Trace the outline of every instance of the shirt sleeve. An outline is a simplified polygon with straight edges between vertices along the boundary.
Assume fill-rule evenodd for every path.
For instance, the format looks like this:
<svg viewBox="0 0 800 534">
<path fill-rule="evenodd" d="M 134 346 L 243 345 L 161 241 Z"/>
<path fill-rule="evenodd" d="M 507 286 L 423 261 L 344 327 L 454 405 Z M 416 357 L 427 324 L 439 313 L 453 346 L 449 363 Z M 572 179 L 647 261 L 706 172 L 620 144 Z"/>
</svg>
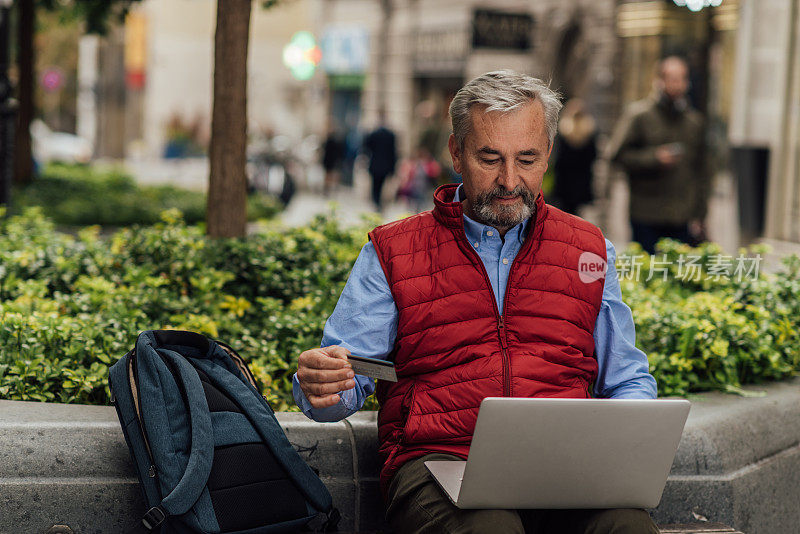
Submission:
<svg viewBox="0 0 800 534">
<path fill-rule="evenodd" d="M 620 286 L 615 268 L 616 252 L 610 241 L 606 240 L 608 267 L 605 282 L 601 309 L 596 322 L 594 333 L 596 357 L 598 364 L 598 374 L 594 390 L 596 397 L 617 398 L 644 399 L 657 398 L 657 387 L 655 379 L 649 372 L 649 365 L 646 355 L 635 346 L 635 329 L 631 309 L 622 301 Z"/>
<path fill-rule="evenodd" d="M 386 359 L 393 349 L 397 332 L 398 312 L 387 281 L 372 243 L 368 242 L 363 247 L 356 261 L 343 291 L 333 312 L 325 324 L 321 346 L 339 345 L 348 349 L 352 354 L 371 358 Z M 296 373 L 293 377 L 293 395 L 296 403 L 306 416 L 318 422 L 331 422 L 340 420 L 360 410 L 366 398 L 375 392 L 375 384 L 373 380 L 360 374 L 355 376 L 356 386 L 352 389 L 340 392 L 340 402 L 326 409 L 313 408 L 301 390 Z"/>
</svg>

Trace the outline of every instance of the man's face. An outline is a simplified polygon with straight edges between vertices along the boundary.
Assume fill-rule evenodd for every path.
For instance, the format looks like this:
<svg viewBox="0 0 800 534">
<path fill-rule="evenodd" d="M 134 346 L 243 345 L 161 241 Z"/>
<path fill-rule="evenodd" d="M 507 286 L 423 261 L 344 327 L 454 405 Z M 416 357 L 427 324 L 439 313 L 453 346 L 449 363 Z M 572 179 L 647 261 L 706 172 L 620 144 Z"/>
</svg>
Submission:
<svg viewBox="0 0 800 534">
<path fill-rule="evenodd" d="M 530 217 L 535 210 L 535 200 L 540 191 L 550 152 L 543 108 L 539 101 L 532 101 L 519 109 L 509 112 L 485 112 L 485 107 L 475 106 L 471 108 L 471 128 L 466 137 L 463 148 L 459 147 L 454 136 L 450 136 L 449 147 L 455 171 L 463 176 L 463 205 L 465 213 L 476 221 L 492 226 L 503 232 Z"/>
<path fill-rule="evenodd" d="M 664 62 L 661 68 L 660 84 L 663 91 L 670 99 L 676 100 L 682 97 L 687 93 L 689 85 L 688 74 L 688 68 L 684 62 L 676 59 L 669 59 Z"/>
</svg>

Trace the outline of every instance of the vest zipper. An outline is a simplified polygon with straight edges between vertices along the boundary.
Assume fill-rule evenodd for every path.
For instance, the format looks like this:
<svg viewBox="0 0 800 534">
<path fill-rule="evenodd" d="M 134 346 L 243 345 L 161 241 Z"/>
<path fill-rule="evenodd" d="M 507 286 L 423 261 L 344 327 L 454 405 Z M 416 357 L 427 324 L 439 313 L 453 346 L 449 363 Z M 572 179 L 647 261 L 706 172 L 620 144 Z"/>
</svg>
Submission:
<svg viewBox="0 0 800 534">
<path fill-rule="evenodd" d="M 511 397 L 511 383 L 510 360 L 507 351 L 508 347 L 505 326 L 503 317 L 501 316 L 498 321 L 498 332 L 500 340 L 503 364 L 503 368 L 504 386 L 503 395 L 507 397 Z"/>
<path fill-rule="evenodd" d="M 515 269 L 518 263 L 517 258 L 523 251 L 525 244 L 523 244 L 514 260 L 513 260 L 509 271 L 503 300 L 504 306 L 502 315 L 499 318 L 499 330 L 502 349 L 506 353 L 507 351 L 507 331 L 505 327 L 506 321 L 505 321 L 509 300 L 509 292 Z M 507 367 L 505 375 L 506 381 L 504 385 L 504 396 L 513 397 L 512 388 L 510 361 L 508 355 L 504 353 L 504 363 Z M 529 233 L 533 231 L 533 228 L 530 228 Z M 526 237 L 526 243 L 529 241 Z"/>
<path fill-rule="evenodd" d="M 497 322 L 498 336 L 500 342 L 503 371 L 503 397 L 512 397 L 510 360 L 508 354 L 508 349 L 504 318 L 508 300 L 508 292 L 511 280 L 511 275 L 517 262 L 517 257 L 513 260 L 509 274 L 504 297 L 504 313 L 501 315 L 495 298 L 493 289 L 488 274 L 481 258 L 466 238 L 463 228 L 458 237 L 463 238 L 461 242 L 465 247 L 466 252 L 476 259 L 481 273 L 492 296 L 492 303 Z M 524 246 L 524 243 L 517 256 L 521 253 Z M 534 230 L 530 228 L 529 233 Z M 527 244 L 528 238 L 525 239 Z"/>
<path fill-rule="evenodd" d="M 533 220 L 531 224 L 522 246 L 512 262 L 504 294 L 504 309 L 502 315 L 499 310 L 488 274 L 482 260 L 470 243 L 462 227 L 460 232 L 455 232 L 457 239 L 465 248 L 463 249 L 476 260 L 480 270 L 484 277 L 487 286 L 492 294 L 492 302 L 498 326 L 498 335 L 501 347 L 501 351 L 503 366 L 503 396 L 508 397 L 512 397 L 512 385 L 510 360 L 508 354 L 507 336 L 505 326 L 505 313 L 508 303 L 508 295 L 513 277 L 514 269 L 517 265 L 519 256 L 528 250 L 532 241 L 536 220 Z"/>
<path fill-rule="evenodd" d="M 481 258 L 467 241 L 467 247 L 477 259 L 480 270 L 483 275 L 488 288 L 492 296 L 492 302 L 498 327 L 498 337 L 500 342 L 503 373 L 503 397 L 511 397 L 511 377 L 510 362 L 507 349 L 507 341 L 503 316 L 500 314 L 491 283 Z M 507 284 L 506 293 L 508 289 Z"/>
</svg>

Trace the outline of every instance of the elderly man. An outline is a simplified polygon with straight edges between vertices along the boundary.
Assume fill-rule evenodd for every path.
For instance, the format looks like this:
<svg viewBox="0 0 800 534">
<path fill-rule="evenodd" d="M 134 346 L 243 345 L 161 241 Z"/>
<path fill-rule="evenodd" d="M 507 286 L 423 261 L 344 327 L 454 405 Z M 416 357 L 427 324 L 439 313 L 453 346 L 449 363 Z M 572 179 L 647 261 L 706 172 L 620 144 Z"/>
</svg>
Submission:
<svg viewBox="0 0 800 534">
<path fill-rule="evenodd" d="M 633 239 L 652 255 L 655 251 L 655 243 L 662 238 L 671 238 L 686 242 L 696 242 L 704 240 L 706 215 L 712 180 L 712 173 L 707 156 L 704 123 L 701 114 L 690 106 L 687 97 L 689 85 L 689 69 L 685 61 L 676 55 L 660 60 L 656 68 L 653 97 L 632 104 L 617 126 L 607 148 L 607 157 L 627 173 L 630 187 L 629 210 Z"/>
<path fill-rule="evenodd" d="M 487 73 L 471 81 L 458 92 L 450 107 L 453 131 L 448 143 L 455 170 L 463 175 L 463 185 L 443 185 L 434 194 L 434 210 L 375 228 L 355 263 L 350 278 L 323 332 L 322 348 L 305 351 L 300 356 L 294 384 L 295 400 L 307 416 L 319 421 L 339 420 L 358 410 L 375 387 L 371 380 L 355 375 L 345 359 L 348 354 L 390 359 L 396 364 L 397 383 L 378 382 L 380 452 L 383 462 L 381 484 L 387 503 L 387 519 L 398 532 L 486 532 L 629 533 L 658 532 L 644 510 L 461 510 L 451 504 L 422 465 L 429 459 L 466 459 L 481 400 L 488 396 L 541 397 L 575 397 L 654 398 L 657 390 L 644 354 L 634 347 L 634 329 L 630 309 L 621 301 L 618 281 L 612 267 L 605 279 L 580 277 L 579 257 L 589 253 L 614 263 L 614 249 L 595 226 L 546 204 L 540 193 L 561 106 L 557 95 L 538 79 L 507 71 Z"/>
</svg>

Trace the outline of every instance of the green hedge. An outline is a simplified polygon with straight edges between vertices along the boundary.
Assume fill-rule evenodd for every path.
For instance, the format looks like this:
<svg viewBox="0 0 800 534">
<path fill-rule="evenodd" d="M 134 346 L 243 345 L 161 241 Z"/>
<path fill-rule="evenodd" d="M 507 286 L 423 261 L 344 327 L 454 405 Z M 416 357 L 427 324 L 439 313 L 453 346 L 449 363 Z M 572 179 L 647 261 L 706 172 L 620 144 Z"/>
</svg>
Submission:
<svg viewBox="0 0 800 534">
<path fill-rule="evenodd" d="M 159 328 L 191 329 L 229 342 L 247 358 L 276 410 L 293 409 L 290 380 L 300 351 L 318 345 L 324 321 L 333 308 L 373 219 L 360 228 L 343 229 L 333 219 L 321 217 L 304 228 L 267 230 L 244 240 L 207 240 L 199 227 L 186 225 L 176 211 L 166 212 L 159 224 L 122 229 L 108 237 L 101 237 L 98 226 L 83 229 L 75 237 L 57 232 L 37 208 L 0 222 L 0 398 L 108 404 L 107 367 L 130 348 L 139 330 Z M 639 345 L 648 355 L 662 395 L 682 394 L 709 389 L 737 391 L 742 384 L 784 378 L 800 371 L 798 324 L 800 316 L 800 260 L 792 258 L 783 274 L 741 281 L 717 280 L 705 273 L 700 281 L 622 280 L 624 298 L 634 310 Z M 709 257 L 720 252 L 712 245 L 697 249 L 666 242 L 664 252 L 672 257 L 688 253 Z"/>
<path fill-rule="evenodd" d="M 89 166 L 52 163 L 45 167 L 41 175 L 28 185 L 15 191 L 12 198 L 14 209 L 21 213 L 26 207 L 39 206 L 57 225 L 79 226 L 96 224 L 106 226 L 126 226 L 134 224 L 154 224 L 160 220 L 160 214 L 167 209 L 179 209 L 189 225 L 205 221 L 206 195 L 200 192 L 187 190 L 168 185 L 150 186 L 139 186 L 130 175 L 118 169 L 99 170 Z M 247 210 L 249 220 L 274 217 L 282 208 L 281 202 L 275 198 L 264 194 L 249 195 Z"/>
<path fill-rule="evenodd" d="M 655 257 L 643 255 L 641 280 L 621 279 L 623 298 L 633 311 L 638 345 L 648 355 L 651 371 L 658 381 L 660 394 L 685 395 L 690 392 L 719 390 L 743 394 L 742 385 L 789 377 L 800 372 L 800 258 L 792 256 L 783 259 L 784 269 L 773 275 L 765 275 L 759 268 L 756 276 L 735 272 L 736 265 L 745 265 L 745 271 L 758 264 L 766 251 L 766 247 L 753 247 L 745 260 L 737 261 L 745 251 L 740 251 L 737 256 L 726 256 L 718 245 L 710 244 L 694 249 L 685 244 L 664 239 Z M 652 259 L 669 264 L 667 280 L 657 275 L 646 282 L 644 274 L 650 272 Z M 686 258 L 695 258 L 694 263 L 703 267 L 698 276 L 686 276 Z M 638 246 L 627 253 L 632 254 L 642 253 Z M 685 266 L 681 274 L 681 257 Z"/>
</svg>

